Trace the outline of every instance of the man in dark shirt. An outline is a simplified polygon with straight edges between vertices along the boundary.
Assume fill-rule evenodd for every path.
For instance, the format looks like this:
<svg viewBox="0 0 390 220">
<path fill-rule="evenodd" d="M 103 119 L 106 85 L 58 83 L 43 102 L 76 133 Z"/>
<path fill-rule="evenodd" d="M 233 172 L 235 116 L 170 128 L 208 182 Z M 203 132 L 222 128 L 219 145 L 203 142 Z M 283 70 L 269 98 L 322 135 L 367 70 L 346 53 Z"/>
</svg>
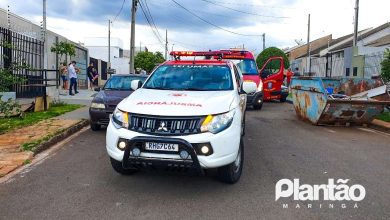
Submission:
<svg viewBox="0 0 390 220">
<path fill-rule="evenodd" d="M 90 89 L 93 90 L 93 82 L 94 76 L 93 72 L 94 66 L 92 62 L 91 62 L 88 67 L 87 70 L 87 74 L 89 81 L 90 85 Z"/>
</svg>

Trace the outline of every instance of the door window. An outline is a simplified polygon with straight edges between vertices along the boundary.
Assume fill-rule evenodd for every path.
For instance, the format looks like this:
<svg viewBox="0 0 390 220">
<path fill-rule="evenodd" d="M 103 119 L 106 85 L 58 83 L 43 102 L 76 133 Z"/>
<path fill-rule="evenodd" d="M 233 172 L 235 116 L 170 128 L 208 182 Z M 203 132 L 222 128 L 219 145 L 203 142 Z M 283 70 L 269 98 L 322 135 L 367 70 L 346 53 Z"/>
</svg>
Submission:
<svg viewBox="0 0 390 220">
<path fill-rule="evenodd" d="M 262 72 L 261 73 L 261 77 L 263 78 L 267 78 L 271 76 L 280 72 L 281 66 L 281 60 L 279 59 L 273 59 L 275 60 L 270 60 L 266 65 Z"/>
</svg>

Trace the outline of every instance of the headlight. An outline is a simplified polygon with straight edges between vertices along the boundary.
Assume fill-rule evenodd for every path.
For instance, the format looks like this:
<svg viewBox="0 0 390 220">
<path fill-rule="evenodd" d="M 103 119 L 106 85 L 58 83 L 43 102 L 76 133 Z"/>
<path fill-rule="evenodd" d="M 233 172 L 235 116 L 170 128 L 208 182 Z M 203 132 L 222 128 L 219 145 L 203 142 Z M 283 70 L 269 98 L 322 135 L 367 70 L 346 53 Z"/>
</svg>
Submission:
<svg viewBox="0 0 390 220">
<path fill-rule="evenodd" d="M 258 87 L 258 91 L 261 92 L 263 91 L 263 85 L 262 81 L 260 81 Z"/>
<path fill-rule="evenodd" d="M 117 108 L 116 108 L 113 113 L 112 118 L 113 124 L 114 124 L 116 128 L 127 128 L 129 127 L 128 118 L 128 113 L 120 110 Z"/>
<path fill-rule="evenodd" d="M 208 131 L 215 134 L 220 132 L 224 130 L 230 126 L 233 120 L 235 112 L 235 110 L 233 110 L 231 111 L 223 114 L 215 115 L 208 115 L 205 119 L 202 124 L 201 129 L 202 132 L 206 132 Z"/>
<path fill-rule="evenodd" d="M 91 104 L 91 108 L 100 109 L 105 109 L 105 105 L 102 103 L 96 103 L 92 102 Z"/>
</svg>

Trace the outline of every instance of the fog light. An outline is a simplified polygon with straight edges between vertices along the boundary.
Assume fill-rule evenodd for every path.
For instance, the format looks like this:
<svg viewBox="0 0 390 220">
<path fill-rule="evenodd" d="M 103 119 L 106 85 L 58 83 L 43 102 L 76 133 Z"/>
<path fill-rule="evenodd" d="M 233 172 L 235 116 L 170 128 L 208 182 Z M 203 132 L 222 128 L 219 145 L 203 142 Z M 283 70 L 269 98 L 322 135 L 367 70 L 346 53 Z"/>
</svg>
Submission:
<svg viewBox="0 0 390 220">
<path fill-rule="evenodd" d="M 258 103 L 261 103 L 263 101 L 260 99 L 258 99 Z"/>
<path fill-rule="evenodd" d="M 189 153 L 187 151 L 183 150 L 181 151 L 180 152 L 180 157 L 183 159 L 187 159 L 189 155 Z"/>
<path fill-rule="evenodd" d="M 141 152 L 139 148 L 133 148 L 132 151 L 132 155 L 136 157 L 140 156 Z"/>
<path fill-rule="evenodd" d="M 126 143 L 125 141 L 120 141 L 118 144 L 118 148 L 122 150 L 124 150 L 125 149 L 127 144 Z"/>
<path fill-rule="evenodd" d="M 207 146 L 202 146 L 201 148 L 201 152 L 204 154 L 208 154 L 209 152 L 209 147 Z"/>
</svg>

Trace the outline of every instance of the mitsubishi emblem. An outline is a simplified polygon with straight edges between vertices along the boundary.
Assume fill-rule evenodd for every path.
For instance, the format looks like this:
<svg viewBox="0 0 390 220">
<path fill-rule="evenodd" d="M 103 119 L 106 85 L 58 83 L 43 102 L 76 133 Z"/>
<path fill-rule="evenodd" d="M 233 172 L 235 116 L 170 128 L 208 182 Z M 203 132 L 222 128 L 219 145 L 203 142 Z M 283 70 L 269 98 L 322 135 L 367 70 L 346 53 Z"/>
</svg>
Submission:
<svg viewBox="0 0 390 220">
<path fill-rule="evenodd" d="M 161 123 L 160 121 L 160 127 L 159 125 L 158 131 L 168 131 L 167 127 L 166 126 L 166 122 L 162 121 Z"/>
</svg>

